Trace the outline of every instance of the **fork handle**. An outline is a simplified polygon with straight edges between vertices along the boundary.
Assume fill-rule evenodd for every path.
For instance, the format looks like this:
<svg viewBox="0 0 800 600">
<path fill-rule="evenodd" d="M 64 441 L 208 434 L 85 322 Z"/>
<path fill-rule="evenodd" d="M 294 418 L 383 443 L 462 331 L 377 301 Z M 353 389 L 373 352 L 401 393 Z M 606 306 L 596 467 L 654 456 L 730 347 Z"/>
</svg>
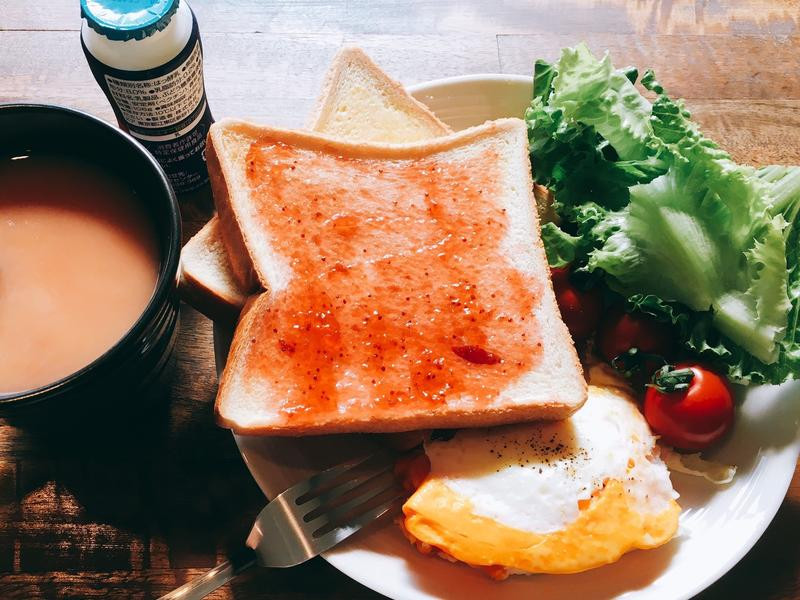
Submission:
<svg viewBox="0 0 800 600">
<path fill-rule="evenodd" d="M 251 556 L 248 561 L 237 564 L 227 560 L 213 568 L 201 576 L 190 581 L 165 595 L 161 596 L 158 600 L 201 600 L 218 588 L 230 581 L 243 571 L 257 563 L 255 557 Z"/>
</svg>

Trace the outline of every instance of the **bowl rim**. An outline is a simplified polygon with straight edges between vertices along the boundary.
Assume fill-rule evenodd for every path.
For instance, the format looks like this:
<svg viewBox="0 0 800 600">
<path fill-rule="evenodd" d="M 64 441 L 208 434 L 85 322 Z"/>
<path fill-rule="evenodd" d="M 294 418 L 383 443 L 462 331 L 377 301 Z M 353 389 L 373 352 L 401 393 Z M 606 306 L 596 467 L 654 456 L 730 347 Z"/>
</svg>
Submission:
<svg viewBox="0 0 800 600">
<path fill-rule="evenodd" d="M 56 113 L 85 122 L 89 126 L 105 130 L 133 149 L 154 173 L 168 205 L 168 218 L 169 238 L 164 246 L 164 253 L 159 265 L 157 282 L 149 301 L 137 319 L 115 343 L 92 361 L 78 370 L 48 384 L 19 392 L 0 392 L 0 410 L 32 405 L 56 395 L 91 377 L 96 371 L 104 367 L 122 349 L 139 336 L 162 308 L 165 299 L 175 285 L 178 271 L 182 238 L 182 221 L 177 197 L 164 170 L 154 157 L 133 137 L 107 121 L 81 110 L 53 104 L 12 102 L 0 104 L 0 115 L 11 113 Z"/>
<path fill-rule="evenodd" d="M 479 84 L 504 84 L 508 85 L 525 84 L 533 84 L 533 77 L 529 75 L 493 73 L 475 73 L 442 78 L 420 82 L 405 87 L 406 91 L 413 96 L 425 93 L 432 89 L 442 87 L 449 87 L 472 83 Z"/>
</svg>

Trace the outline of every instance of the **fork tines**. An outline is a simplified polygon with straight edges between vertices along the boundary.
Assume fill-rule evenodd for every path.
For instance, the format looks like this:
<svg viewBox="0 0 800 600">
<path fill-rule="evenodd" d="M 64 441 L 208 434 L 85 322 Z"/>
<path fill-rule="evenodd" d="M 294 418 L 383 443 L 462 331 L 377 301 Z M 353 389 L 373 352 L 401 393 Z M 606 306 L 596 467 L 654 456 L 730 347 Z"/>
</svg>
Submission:
<svg viewBox="0 0 800 600">
<path fill-rule="evenodd" d="M 247 545 L 255 549 L 261 563 L 266 566 L 293 566 L 329 549 L 367 524 L 385 515 L 399 510 L 404 493 L 393 472 L 394 458 L 388 453 L 381 451 L 365 458 L 356 459 L 322 472 L 286 490 L 269 503 L 261 512 L 248 539 Z"/>
</svg>

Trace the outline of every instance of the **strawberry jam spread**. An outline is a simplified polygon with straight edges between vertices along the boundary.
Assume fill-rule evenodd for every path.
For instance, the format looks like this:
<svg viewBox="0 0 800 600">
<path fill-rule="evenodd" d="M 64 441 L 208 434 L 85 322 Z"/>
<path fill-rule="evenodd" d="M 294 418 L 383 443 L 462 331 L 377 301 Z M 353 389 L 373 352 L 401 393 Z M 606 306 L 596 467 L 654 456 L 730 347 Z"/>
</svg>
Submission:
<svg viewBox="0 0 800 600">
<path fill-rule="evenodd" d="M 387 411 L 395 415 L 430 411 L 468 396 L 480 404 L 488 404 L 516 378 L 530 369 L 542 352 L 534 311 L 541 295 L 539 285 L 510 265 L 500 246 L 507 232 L 507 214 L 492 194 L 499 189 L 500 169 L 497 156 L 485 152 L 453 162 L 441 157 L 393 161 L 344 157 L 263 140 L 252 144 L 247 159 L 247 178 L 257 205 L 261 230 L 268 231 L 271 246 L 290 268 L 289 284 L 273 291 L 267 312 L 253 330 L 253 351 L 248 354 L 248 371 L 271 374 L 271 384 L 288 420 L 296 423 L 325 421 L 325 416 L 340 411 L 357 420 Z"/>
</svg>

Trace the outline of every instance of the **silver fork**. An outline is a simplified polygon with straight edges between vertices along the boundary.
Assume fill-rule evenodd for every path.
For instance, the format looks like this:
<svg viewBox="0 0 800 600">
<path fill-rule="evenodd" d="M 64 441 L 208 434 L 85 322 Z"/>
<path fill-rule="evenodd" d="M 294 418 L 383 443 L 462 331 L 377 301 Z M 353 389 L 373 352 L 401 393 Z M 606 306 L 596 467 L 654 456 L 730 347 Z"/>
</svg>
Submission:
<svg viewBox="0 0 800 600">
<path fill-rule="evenodd" d="M 259 514 L 247 539 L 243 556 L 226 561 L 199 577 L 163 596 L 159 600 L 194 600 L 203 598 L 251 566 L 274 567 L 291 567 L 302 563 L 333 547 L 366 525 L 382 517 L 399 512 L 404 493 L 393 472 L 394 459 L 390 454 L 381 452 L 368 457 L 354 460 L 319 473 L 279 494 Z"/>
</svg>

